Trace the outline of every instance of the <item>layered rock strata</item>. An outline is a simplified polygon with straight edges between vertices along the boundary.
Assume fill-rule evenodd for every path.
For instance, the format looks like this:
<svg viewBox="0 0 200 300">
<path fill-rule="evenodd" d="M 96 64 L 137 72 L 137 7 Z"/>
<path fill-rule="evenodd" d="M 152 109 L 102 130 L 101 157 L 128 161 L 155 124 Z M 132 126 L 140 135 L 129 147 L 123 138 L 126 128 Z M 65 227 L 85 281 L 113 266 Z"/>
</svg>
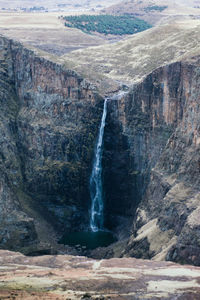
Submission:
<svg viewBox="0 0 200 300">
<path fill-rule="evenodd" d="M 88 189 L 94 148 L 103 108 L 103 100 L 87 82 L 73 71 L 67 70 L 63 66 L 40 57 L 21 45 L 0 36 L 0 99 L 1 103 L 0 122 L 0 167 L 0 247 L 4 249 L 18 250 L 31 254 L 40 249 L 44 254 L 50 252 L 59 236 L 65 231 L 86 230 L 89 223 L 90 198 Z M 200 265 L 199 219 L 200 213 L 199 205 L 200 139 L 199 76 L 200 60 L 198 56 L 162 67 L 149 74 L 141 83 L 135 85 L 131 91 L 119 101 L 108 101 L 108 114 L 105 135 L 103 159 L 103 172 L 106 226 L 114 230 L 118 224 L 126 224 L 123 218 L 130 219 L 134 217 L 133 227 L 118 228 L 118 234 L 121 230 L 126 237 L 130 235 L 129 244 L 121 243 L 121 255 L 159 260 L 163 259 Z"/>
<path fill-rule="evenodd" d="M 75 257 L 67 255 L 51 256 L 26 257 L 18 253 L 6 251 L 0 251 L 1 268 L 0 273 L 0 297 L 3 299 L 48 299 L 99 300 L 142 299 L 178 299 L 183 300 L 190 299 L 199 300 L 200 286 L 200 272 L 199 268 L 191 266 L 183 266 L 168 262 L 156 262 L 140 260 L 132 258 L 116 258 L 108 260 L 94 260 L 83 257 Z"/>
<path fill-rule="evenodd" d="M 87 227 L 89 217 L 88 212 L 90 201 L 88 186 L 89 177 L 92 161 L 94 146 L 103 105 L 103 99 L 96 94 L 91 86 L 75 73 L 43 58 L 39 58 L 31 51 L 19 44 L 0 36 L 0 98 L 1 104 L 0 121 L 0 163 L 1 167 L 0 198 L 1 207 L 0 214 L 0 248 L 18 249 L 30 247 L 41 241 L 50 240 L 55 232 L 80 229 Z"/>
<path fill-rule="evenodd" d="M 173 260 L 179 262 L 200 265 L 200 255 L 199 232 L 200 228 L 199 217 L 199 194 L 200 130 L 199 119 L 200 115 L 199 104 L 200 99 L 199 88 L 199 71 L 200 61 L 198 56 L 189 60 L 172 64 L 158 69 L 146 77 L 142 83 L 135 85 L 131 93 L 122 100 L 111 104 L 110 109 L 113 122 L 120 121 L 121 131 L 129 145 L 130 157 L 132 157 L 132 173 L 135 178 L 140 203 L 134 219 L 131 237 L 123 255 L 146 258 Z"/>
</svg>

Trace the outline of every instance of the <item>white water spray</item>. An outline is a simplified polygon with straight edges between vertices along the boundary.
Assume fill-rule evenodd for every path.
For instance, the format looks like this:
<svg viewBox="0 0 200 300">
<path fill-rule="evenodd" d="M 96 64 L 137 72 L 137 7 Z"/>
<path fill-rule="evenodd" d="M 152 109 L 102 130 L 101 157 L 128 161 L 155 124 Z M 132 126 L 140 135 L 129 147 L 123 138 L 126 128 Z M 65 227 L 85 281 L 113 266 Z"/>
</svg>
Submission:
<svg viewBox="0 0 200 300">
<path fill-rule="evenodd" d="M 90 225 L 91 231 L 96 232 L 102 229 L 103 229 L 104 218 L 103 215 L 104 206 L 103 197 L 102 176 L 102 160 L 103 144 L 103 140 L 105 124 L 107 113 L 107 98 L 105 98 L 104 105 L 103 113 L 101 121 L 101 125 L 99 131 L 97 143 L 95 150 L 95 157 L 91 175 L 90 180 L 90 195 L 92 203 L 91 208 Z"/>
</svg>

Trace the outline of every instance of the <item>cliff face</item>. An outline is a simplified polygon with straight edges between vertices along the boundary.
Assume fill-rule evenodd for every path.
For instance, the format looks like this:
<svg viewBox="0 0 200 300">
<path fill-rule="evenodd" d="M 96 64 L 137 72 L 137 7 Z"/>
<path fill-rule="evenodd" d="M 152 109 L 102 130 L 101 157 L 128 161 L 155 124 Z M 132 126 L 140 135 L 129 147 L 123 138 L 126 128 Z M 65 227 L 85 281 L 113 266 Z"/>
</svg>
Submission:
<svg viewBox="0 0 200 300">
<path fill-rule="evenodd" d="M 111 104 L 110 107 L 113 120 L 120 120 L 122 132 L 129 144 L 132 161 L 132 172 L 135 176 L 137 191 L 140 202 L 134 219 L 131 237 L 123 255 L 128 255 L 138 257 L 158 259 L 167 259 L 187 263 L 200 264 L 199 247 L 199 232 L 200 228 L 199 217 L 199 192 L 200 132 L 200 125 L 199 121 L 200 113 L 199 102 L 200 98 L 199 89 L 199 71 L 200 61 L 198 57 L 185 62 L 175 63 L 158 69 L 148 76 L 142 83 L 135 86 L 130 94 L 121 101 Z"/>
<path fill-rule="evenodd" d="M 12 41 L 0 37 L 0 99 L 1 103 L 0 122 L 0 248 L 16 250 L 31 253 L 39 249 L 50 249 L 55 241 L 63 232 L 70 231 L 86 230 L 88 226 L 90 201 L 88 186 L 93 158 L 93 153 L 103 108 L 103 99 L 95 93 L 92 87 L 74 72 L 66 69 L 62 66 L 37 56 L 31 51 Z M 117 231 L 130 236 L 129 242 L 124 247 L 122 255 L 147 258 L 172 260 L 200 265 L 199 219 L 200 215 L 199 201 L 200 167 L 200 95 L 199 91 L 200 59 L 196 57 L 187 61 L 174 63 L 156 70 L 147 77 L 120 100 L 108 101 L 108 113 L 104 139 L 103 170 L 106 226 L 112 229 L 119 225 L 125 225 L 125 219 L 134 219 L 132 228 L 121 226 Z"/>
<path fill-rule="evenodd" d="M 49 235 L 45 230 L 51 227 L 59 231 L 80 229 L 88 225 L 88 207 L 90 203 L 88 187 L 89 177 L 93 155 L 93 150 L 101 115 L 103 100 L 93 92 L 92 87 L 74 72 L 65 69 L 61 66 L 36 56 L 33 52 L 24 48 L 19 44 L 0 37 L 0 78 L 1 82 L 0 89 L 1 110 L 0 115 L 1 147 L 0 160 L 1 168 L 0 199 L 1 204 L 0 219 L 0 248 L 18 249 L 28 247 L 41 241 L 42 237 Z M 47 241 L 52 237 L 46 237 Z"/>
<path fill-rule="evenodd" d="M 37 240 L 37 236 L 35 230 L 32 219 L 24 213 L 20 206 L 18 199 L 14 190 L 16 186 L 20 186 L 22 184 L 21 163 L 19 158 L 16 139 L 17 132 L 16 127 L 16 119 L 19 109 L 18 101 L 15 90 L 15 85 L 12 61 L 12 57 L 10 49 L 10 45 L 6 40 L 2 39 L 0 41 L 0 99 L 1 103 L 0 122 L 0 150 L 0 178 L 1 176 L 0 185 L 0 243 L 2 248 L 7 248 L 14 249 L 19 247 L 32 244 L 33 241 Z"/>
</svg>

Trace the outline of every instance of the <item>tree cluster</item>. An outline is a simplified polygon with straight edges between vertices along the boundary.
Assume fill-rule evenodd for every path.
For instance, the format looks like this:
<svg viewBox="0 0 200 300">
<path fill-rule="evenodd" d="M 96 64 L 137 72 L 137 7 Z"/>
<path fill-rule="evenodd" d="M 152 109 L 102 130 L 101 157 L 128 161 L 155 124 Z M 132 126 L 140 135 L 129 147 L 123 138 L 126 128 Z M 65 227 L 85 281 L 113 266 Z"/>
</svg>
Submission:
<svg viewBox="0 0 200 300">
<path fill-rule="evenodd" d="M 149 6 L 143 9 L 147 12 L 152 11 L 157 11 L 161 12 L 167 8 L 169 7 L 167 6 Z"/>
<path fill-rule="evenodd" d="M 123 15 L 119 16 L 109 15 L 80 15 L 78 16 L 66 16 L 62 18 L 65 20 L 65 26 L 74 28 L 78 28 L 84 32 L 89 33 L 96 32 L 107 35 L 109 34 L 116 35 L 120 35 L 133 34 L 138 32 L 143 31 L 151 27 L 152 26 L 143 20 L 134 17 L 130 15 Z"/>
</svg>

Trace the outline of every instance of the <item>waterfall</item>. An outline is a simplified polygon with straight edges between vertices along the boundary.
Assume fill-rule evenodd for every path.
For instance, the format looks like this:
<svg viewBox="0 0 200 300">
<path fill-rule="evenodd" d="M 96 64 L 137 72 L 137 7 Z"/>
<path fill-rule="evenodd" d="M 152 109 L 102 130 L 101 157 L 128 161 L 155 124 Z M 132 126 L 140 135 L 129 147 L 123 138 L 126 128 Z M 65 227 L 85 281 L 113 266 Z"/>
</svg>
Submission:
<svg viewBox="0 0 200 300">
<path fill-rule="evenodd" d="M 105 98 L 102 118 L 98 136 L 97 144 L 95 150 L 94 161 L 91 175 L 90 180 L 90 195 L 92 204 L 91 207 L 90 223 L 90 227 L 93 232 L 96 232 L 102 229 L 103 229 L 103 212 L 104 208 L 103 197 L 102 176 L 102 160 L 103 144 L 103 140 L 105 124 L 107 112 L 107 98 Z"/>
</svg>

